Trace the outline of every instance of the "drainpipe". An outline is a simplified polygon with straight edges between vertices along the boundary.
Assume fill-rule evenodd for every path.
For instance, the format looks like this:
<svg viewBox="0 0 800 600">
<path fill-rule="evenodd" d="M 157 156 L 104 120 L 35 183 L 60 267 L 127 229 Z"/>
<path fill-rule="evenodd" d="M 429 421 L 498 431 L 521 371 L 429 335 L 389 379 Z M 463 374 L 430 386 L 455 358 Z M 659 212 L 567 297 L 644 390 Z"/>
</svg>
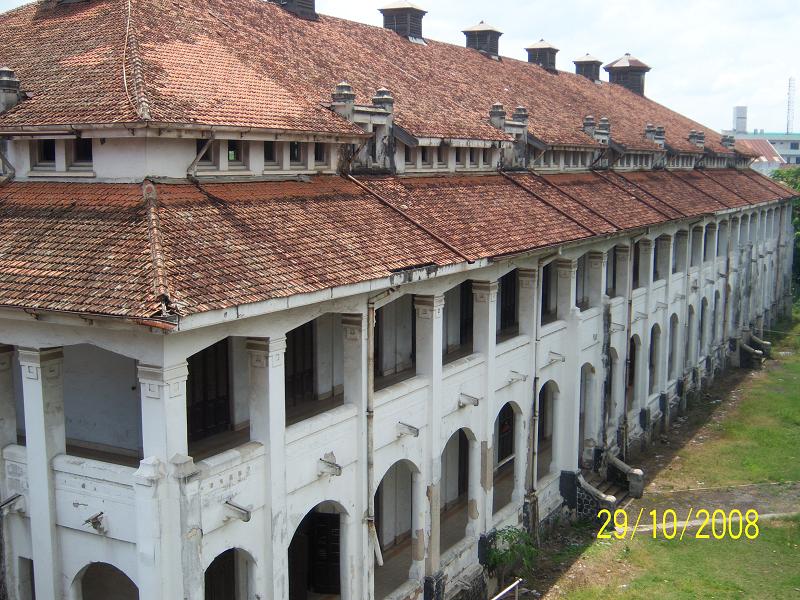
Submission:
<svg viewBox="0 0 800 600">
<path fill-rule="evenodd" d="M 383 559 L 375 523 L 375 497 L 376 487 L 374 483 L 374 377 L 375 355 L 375 339 L 374 335 L 376 318 L 376 304 L 393 294 L 394 289 L 388 289 L 368 299 L 367 310 L 367 399 L 366 422 L 367 446 L 367 488 L 368 492 L 367 513 L 367 522 L 369 539 L 373 546 L 375 556 L 378 566 L 383 566 Z"/>
</svg>

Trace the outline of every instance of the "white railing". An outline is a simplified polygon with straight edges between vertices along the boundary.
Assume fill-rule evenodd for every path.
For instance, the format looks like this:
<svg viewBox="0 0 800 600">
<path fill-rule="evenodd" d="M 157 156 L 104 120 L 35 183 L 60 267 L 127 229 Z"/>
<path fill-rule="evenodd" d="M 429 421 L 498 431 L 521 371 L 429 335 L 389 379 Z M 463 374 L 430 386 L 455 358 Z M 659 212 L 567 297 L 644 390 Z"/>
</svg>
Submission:
<svg viewBox="0 0 800 600">
<path fill-rule="evenodd" d="M 491 600 L 510 600 L 512 597 L 515 600 L 519 600 L 519 587 L 523 579 L 517 579 L 513 583 L 493 597 Z M 511 595 L 513 591 L 513 596 Z"/>
</svg>

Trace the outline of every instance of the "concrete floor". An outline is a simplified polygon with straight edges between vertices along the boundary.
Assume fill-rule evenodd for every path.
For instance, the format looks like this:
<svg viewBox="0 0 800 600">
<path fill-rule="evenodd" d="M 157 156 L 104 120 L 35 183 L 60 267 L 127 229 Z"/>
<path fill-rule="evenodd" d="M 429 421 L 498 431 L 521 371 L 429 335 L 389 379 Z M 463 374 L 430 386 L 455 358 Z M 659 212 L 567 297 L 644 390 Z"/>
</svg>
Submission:
<svg viewBox="0 0 800 600">
<path fill-rule="evenodd" d="M 512 498 L 514 482 L 514 462 L 512 461 L 502 466 L 495 474 L 493 489 L 493 500 L 492 504 L 494 515 L 510 503 Z"/>
<path fill-rule="evenodd" d="M 467 504 L 467 499 L 465 497 L 451 508 L 441 514 L 440 527 L 440 553 L 443 554 L 449 549 L 465 538 L 468 519 Z"/>
<path fill-rule="evenodd" d="M 375 598 L 379 600 L 388 596 L 408 581 L 412 562 L 411 557 L 411 542 L 410 538 L 383 552 L 384 563 L 382 567 L 375 566 L 374 582 Z"/>
</svg>

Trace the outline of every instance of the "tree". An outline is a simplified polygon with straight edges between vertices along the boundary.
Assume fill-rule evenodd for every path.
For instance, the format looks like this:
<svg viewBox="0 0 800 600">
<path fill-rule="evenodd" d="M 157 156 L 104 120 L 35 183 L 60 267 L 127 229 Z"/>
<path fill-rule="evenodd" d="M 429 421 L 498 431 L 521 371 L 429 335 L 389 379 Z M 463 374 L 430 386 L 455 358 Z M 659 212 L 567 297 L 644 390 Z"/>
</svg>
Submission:
<svg viewBox="0 0 800 600">
<path fill-rule="evenodd" d="M 800 283 L 800 200 L 795 196 L 793 207 L 793 224 L 795 232 L 794 254 L 793 267 L 793 279 L 796 283 Z M 795 190 L 800 194 L 800 167 L 793 167 L 776 170 L 772 175 L 772 178 L 785 184 Z M 796 285 L 795 288 L 800 287 Z"/>
</svg>

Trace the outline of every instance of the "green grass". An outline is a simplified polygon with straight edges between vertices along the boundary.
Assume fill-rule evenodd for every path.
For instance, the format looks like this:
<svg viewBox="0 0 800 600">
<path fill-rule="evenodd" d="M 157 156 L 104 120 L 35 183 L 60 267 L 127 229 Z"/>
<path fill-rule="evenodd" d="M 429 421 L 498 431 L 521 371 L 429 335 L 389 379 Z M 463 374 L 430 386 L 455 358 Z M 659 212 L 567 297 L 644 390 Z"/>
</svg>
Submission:
<svg viewBox="0 0 800 600">
<path fill-rule="evenodd" d="M 687 536 L 683 541 L 654 540 L 646 535 L 631 542 L 613 542 L 588 559 L 606 566 L 611 573 L 599 578 L 602 582 L 569 592 L 566 597 L 573 600 L 606 599 L 610 598 L 637 599 L 752 598 L 774 599 L 800 597 L 800 519 L 790 519 L 782 521 L 761 522 L 760 535 L 756 540 L 696 540 Z M 619 578 L 621 572 L 628 576 Z M 597 569 L 604 574 L 606 569 Z"/>
<path fill-rule="evenodd" d="M 679 451 L 681 468 L 673 473 L 663 473 L 664 483 L 679 488 L 695 482 L 703 482 L 705 487 L 734 484 L 771 482 L 800 481 L 800 322 L 789 330 L 789 334 L 777 340 L 773 352 L 780 362 L 753 380 L 746 381 L 737 392 L 742 398 L 738 408 L 712 429 L 712 438 L 701 445 L 691 445 Z M 780 356 L 780 352 L 792 352 L 791 356 Z"/>
</svg>

